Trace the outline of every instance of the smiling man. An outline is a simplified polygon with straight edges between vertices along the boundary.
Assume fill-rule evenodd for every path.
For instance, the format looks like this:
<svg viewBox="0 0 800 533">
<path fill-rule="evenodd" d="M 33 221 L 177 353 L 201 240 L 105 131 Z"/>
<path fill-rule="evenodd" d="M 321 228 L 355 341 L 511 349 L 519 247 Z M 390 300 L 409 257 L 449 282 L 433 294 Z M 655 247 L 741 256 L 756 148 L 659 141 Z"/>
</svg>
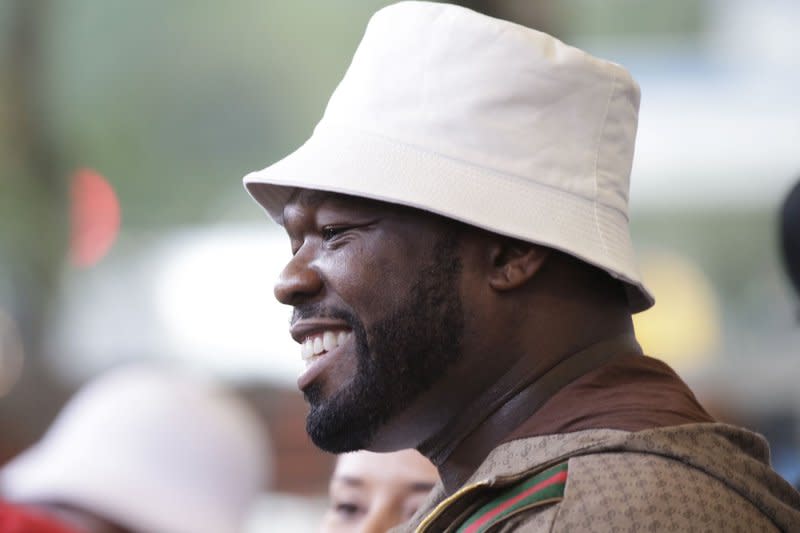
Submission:
<svg viewBox="0 0 800 533">
<path fill-rule="evenodd" d="M 754 531 L 789 530 L 800 526 L 800 495 L 769 468 L 766 442 L 746 430 L 715 423 L 676 374 L 666 364 L 642 354 L 634 336 L 631 313 L 648 309 L 654 300 L 639 278 L 628 228 L 627 201 L 639 101 L 639 88 L 626 70 L 533 30 L 443 3 L 405 2 L 380 10 L 373 18 L 348 70 L 310 139 L 292 155 L 244 178 L 247 190 L 288 233 L 293 255 L 274 287 L 277 300 L 294 308 L 291 332 L 308 367 L 297 382 L 311 407 L 306 426 L 315 444 L 331 453 L 362 449 L 383 452 L 415 447 L 436 465 L 442 480 L 427 503 L 406 527 L 424 531 L 493 531 L 660 530 Z"/>
</svg>

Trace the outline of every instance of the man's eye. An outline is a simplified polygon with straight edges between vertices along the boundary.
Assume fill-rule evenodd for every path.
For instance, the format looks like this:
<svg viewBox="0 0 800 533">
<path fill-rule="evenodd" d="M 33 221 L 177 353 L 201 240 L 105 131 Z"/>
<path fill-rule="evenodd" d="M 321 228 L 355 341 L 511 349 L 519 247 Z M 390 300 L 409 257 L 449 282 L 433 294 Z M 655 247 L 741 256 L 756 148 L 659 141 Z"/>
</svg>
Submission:
<svg viewBox="0 0 800 533">
<path fill-rule="evenodd" d="M 345 502 L 339 502 L 341 503 L 336 503 L 334 509 L 337 514 L 343 517 L 348 519 L 353 518 L 360 514 L 361 510 L 358 504 Z"/>
<path fill-rule="evenodd" d="M 326 226 L 322 228 L 321 234 L 323 241 L 328 241 L 333 239 L 339 235 L 347 231 L 348 227 L 342 226 Z"/>
</svg>

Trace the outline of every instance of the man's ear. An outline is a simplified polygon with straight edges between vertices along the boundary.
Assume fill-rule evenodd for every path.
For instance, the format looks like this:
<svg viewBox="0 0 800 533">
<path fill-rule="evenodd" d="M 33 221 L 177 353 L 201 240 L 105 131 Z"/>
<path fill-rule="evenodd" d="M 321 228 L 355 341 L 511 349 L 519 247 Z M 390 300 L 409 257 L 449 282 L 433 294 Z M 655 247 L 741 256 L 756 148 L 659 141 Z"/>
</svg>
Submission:
<svg viewBox="0 0 800 533">
<path fill-rule="evenodd" d="M 549 256 L 550 252 L 549 248 L 511 238 L 503 238 L 494 242 L 490 250 L 491 267 L 488 280 L 491 287 L 496 290 L 503 291 L 514 289 L 524 284 L 536 274 Z"/>
</svg>

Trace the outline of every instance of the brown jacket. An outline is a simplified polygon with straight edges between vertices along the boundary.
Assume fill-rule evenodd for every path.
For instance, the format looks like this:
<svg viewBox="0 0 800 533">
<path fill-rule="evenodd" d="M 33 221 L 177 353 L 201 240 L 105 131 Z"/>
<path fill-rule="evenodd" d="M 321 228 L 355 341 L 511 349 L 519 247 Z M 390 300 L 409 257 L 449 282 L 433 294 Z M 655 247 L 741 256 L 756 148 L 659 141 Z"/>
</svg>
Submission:
<svg viewBox="0 0 800 533">
<path fill-rule="evenodd" d="M 672 426 L 633 432 L 597 429 L 517 439 L 497 447 L 458 492 L 448 498 L 440 484 L 410 523 L 395 530 L 426 532 L 459 531 L 464 524 L 473 525 L 470 531 L 517 532 L 627 531 L 698 531 L 709 532 L 800 531 L 800 494 L 769 467 L 769 451 L 763 437 L 743 429 L 719 423 L 702 423 Z M 529 497 L 517 488 L 537 474 L 555 465 L 560 465 L 560 483 L 540 490 L 542 483 L 530 484 Z"/>
</svg>

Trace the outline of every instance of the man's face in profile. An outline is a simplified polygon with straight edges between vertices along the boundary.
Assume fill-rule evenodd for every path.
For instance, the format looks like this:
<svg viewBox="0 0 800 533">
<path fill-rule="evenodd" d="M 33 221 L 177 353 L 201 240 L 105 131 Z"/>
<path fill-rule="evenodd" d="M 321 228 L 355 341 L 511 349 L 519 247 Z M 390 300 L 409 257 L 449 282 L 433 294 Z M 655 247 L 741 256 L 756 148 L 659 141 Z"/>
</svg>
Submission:
<svg viewBox="0 0 800 533">
<path fill-rule="evenodd" d="M 294 307 L 292 335 L 301 345 L 307 368 L 297 381 L 311 407 L 307 420 L 307 431 L 317 446 L 335 453 L 368 447 L 377 428 L 409 406 L 418 395 L 430 388 L 459 356 L 463 329 L 463 311 L 459 294 L 460 264 L 456 226 L 441 217 L 390 204 L 329 193 L 302 190 L 285 206 L 283 224 L 292 243 L 293 258 L 287 265 L 274 289 L 277 299 Z"/>
</svg>

